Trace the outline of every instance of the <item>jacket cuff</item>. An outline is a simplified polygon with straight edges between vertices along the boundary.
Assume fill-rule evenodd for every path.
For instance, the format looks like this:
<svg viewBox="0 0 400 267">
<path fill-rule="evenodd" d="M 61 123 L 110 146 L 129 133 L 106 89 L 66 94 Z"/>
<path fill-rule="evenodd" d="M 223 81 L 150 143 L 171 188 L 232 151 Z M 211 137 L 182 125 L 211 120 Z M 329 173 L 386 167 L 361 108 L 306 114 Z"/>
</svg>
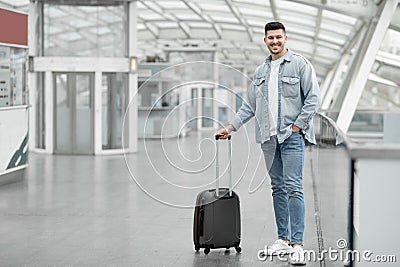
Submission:
<svg viewBox="0 0 400 267">
<path fill-rule="evenodd" d="M 295 125 L 301 129 L 304 130 L 306 130 L 308 127 L 309 126 L 308 123 L 305 122 L 299 118 L 298 117 L 294 123 L 294 125 Z"/>
<path fill-rule="evenodd" d="M 233 127 L 235 132 L 236 131 L 243 125 L 243 122 L 237 117 L 236 117 L 232 119 L 233 120 L 228 123 L 231 124 Z"/>
</svg>

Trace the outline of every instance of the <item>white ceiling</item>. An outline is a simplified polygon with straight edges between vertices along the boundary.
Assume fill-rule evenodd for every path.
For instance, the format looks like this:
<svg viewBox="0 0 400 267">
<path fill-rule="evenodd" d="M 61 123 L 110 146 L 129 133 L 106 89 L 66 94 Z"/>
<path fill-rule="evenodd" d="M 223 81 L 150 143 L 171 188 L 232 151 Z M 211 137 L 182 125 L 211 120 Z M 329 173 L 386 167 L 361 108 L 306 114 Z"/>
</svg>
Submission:
<svg viewBox="0 0 400 267">
<path fill-rule="evenodd" d="M 0 6 L 6 7 L 17 8 L 24 6 L 27 6 L 29 4 L 29 0 L 0 0 Z"/>
<path fill-rule="evenodd" d="M 139 47 L 141 56 L 149 55 L 162 56 L 165 48 L 188 46 L 207 47 L 215 47 L 220 51 L 219 58 L 223 63 L 247 66 L 250 71 L 262 62 L 268 53 L 263 40 L 265 23 L 269 21 L 278 20 L 285 24 L 289 40 L 287 46 L 309 58 L 313 63 L 320 77 L 324 77 L 329 69 L 333 67 L 347 48 L 354 36 L 363 24 L 363 17 L 348 13 L 339 11 L 322 4 L 318 1 L 303 1 L 263 0 L 204 0 L 200 1 L 192 0 L 138 0 L 138 25 Z"/>
<path fill-rule="evenodd" d="M 345 8 L 337 4 L 341 1 L 327 0 L 313 0 L 309 1 L 295 0 L 290 1 L 278 0 L 137 0 L 138 14 L 138 37 L 139 59 L 143 60 L 148 56 L 158 56 L 165 59 L 165 49 L 187 47 L 216 48 L 219 52 L 219 60 L 223 63 L 245 66 L 250 72 L 263 61 L 268 53 L 263 41 L 265 23 L 274 20 L 282 21 L 286 26 L 289 39 L 287 46 L 291 49 L 301 53 L 312 61 L 320 79 L 324 77 L 327 73 L 337 62 L 363 24 L 376 12 L 376 1 L 367 1 L 368 5 L 362 6 L 356 6 L 359 1 L 352 1 L 353 5 L 347 2 Z M 0 0 L 0 6 L 28 11 L 29 0 Z M 80 5 L 86 1 L 77 1 Z M 86 0 L 92 4 L 92 0 Z"/>
</svg>

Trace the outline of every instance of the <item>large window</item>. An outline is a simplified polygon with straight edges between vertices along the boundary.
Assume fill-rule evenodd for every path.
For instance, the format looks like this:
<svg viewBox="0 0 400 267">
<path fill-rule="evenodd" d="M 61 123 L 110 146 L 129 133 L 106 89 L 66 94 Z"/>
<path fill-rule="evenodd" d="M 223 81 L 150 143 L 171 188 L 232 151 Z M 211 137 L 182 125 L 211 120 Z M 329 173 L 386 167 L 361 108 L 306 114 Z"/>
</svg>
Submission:
<svg viewBox="0 0 400 267">
<path fill-rule="evenodd" d="M 126 56 L 127 30 L 127 19 L 126 10 L 123 5 L 103 6 L 77 6 L 44 4 L 44 25 L 43 29 L 44 33 L 44 56 L 71 56 L 94 57 L 122 57 Z"/>
</svg>

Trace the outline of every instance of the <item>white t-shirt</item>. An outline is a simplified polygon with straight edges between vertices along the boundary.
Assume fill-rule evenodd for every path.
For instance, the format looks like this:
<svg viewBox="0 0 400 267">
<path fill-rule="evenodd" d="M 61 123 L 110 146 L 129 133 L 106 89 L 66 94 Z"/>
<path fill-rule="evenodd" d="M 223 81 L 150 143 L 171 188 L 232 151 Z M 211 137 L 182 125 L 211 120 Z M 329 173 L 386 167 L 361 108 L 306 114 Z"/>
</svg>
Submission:
<svg viewBox="0 0 400 267">
<path fill-rule="evenodd" d="M 268 85 L 268 100 L 269 108 L 270 128 L 270 136 L 276 135 L 277 133 L 278 108 L 278 78 L 280 65 L 283 61 L 284 57 L 280 57 L 279 59 L 273 60 L 271 62 L 271 68 L 269 80 Z"/>
</svg>

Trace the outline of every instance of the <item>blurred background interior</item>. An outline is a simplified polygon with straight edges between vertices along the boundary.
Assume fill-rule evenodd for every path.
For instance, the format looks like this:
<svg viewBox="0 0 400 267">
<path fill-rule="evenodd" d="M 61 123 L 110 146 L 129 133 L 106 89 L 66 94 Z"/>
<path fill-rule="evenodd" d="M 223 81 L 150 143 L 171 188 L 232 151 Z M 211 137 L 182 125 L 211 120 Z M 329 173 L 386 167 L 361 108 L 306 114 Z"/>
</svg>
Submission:
<svg viewBox="0 0 400 267">
<path fill-rule="evenodd" d="M 283 21 L 289 38 L 287 47 L 305 56 L 314 66 L 322 93 L 321 107 L 314 121 L 317 131 L 318 145 L 309 149 L 305 175 L 312 178 L 304 184 L 309 198 L 309 246 L 317 251 L 336 246 L 336 239 L 347 238 L 349 249 L 372 250 L 376 254 L 400 255 L 396 239 L 400 232 L 395 224 L 400 217 L 396 198 L 400 184 L 398 169 L 400 158 L 399 132 L 400 112 L 400 9 L 398 0 L 201 0 L 0 0 L 0 190 L 0 217 L 4 224 L 0 248 L 0 266 L 80 265 L 201 266 L 220 263 L 235 266 L 258 266 L 256 251 L 266 243 L 265 239 L 244 242 L 242 256 L 212 253 L 205 258 L 191 252 L 191 209 L 173 209 L 161 203 L 187 207 L 193 204 L 202 176 L 212 177 L 214 146 L 208 141 L 215 130 L 226 124 L 240 107 L 255 69 L 269 55 L 263 40 L 265 22 Z M 245 218 L 258 213 L 250 207 L 265 200 L 266 193 L 251 195 L 237 176 L 237 190 L 243 195 L 243 230 L 256 236 L 258 226 L 265 235 L 273 234 L 273 229 L 265 230 L 267 222 Z M 248 167 L 238 155 L 248 154 L 248 159 L 258 160 L 259 152 L 252 136 L 252 126 L 247 126 L 234 140 L 233 160 L 239 171 Z M 160 237 L 169 231 L 179 236 L 168 241 L 179 243 L 175 249 L 166 241 L 162 258 L 149 257 L 154 245 L 144 224 Z M 204 169 L 205 173 L 188 180 L 188 173 L 170 166 L 181 162 L 187 163 L 183 169 Z M 342 266 L 344 261 L 316 261 L 315 266 Z M 251 176 L 260 171 L 258 183 L 263 183 L 263 166 L 256 165 Z M 368 263 L 354 260 L 345 263 L 360 267 Z M 167 223 L 153 223 L 159 216 L 166 217 Z M 160 173 L 169 174 L 168 183 L 159 178 Z M 171 226 L 182 223 L 180 232 Z M 106 165 L 112 171 L 98 172 Z M 89 255 L 82 252 L 89 243 Z M 115 236 L 126 240 L 122 245 Z M 125 221 L 120 229 L 118 219 Z M 114 199 L 116 191 L 123 193 Z M 149 207 L 162 214 L 154 214 Z"/>
</svg>

